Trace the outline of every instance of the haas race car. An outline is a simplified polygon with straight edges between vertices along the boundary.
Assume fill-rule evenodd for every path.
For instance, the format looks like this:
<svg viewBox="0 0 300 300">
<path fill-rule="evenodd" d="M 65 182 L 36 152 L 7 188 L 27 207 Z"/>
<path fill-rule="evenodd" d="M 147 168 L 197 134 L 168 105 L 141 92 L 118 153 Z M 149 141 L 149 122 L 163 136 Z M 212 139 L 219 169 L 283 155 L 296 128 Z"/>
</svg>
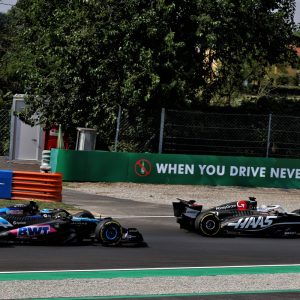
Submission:
<svg viewBox="0 0 300 300">
<path fill-rule="evenodd" d="M 241 200 L 236 202 L 232 202 L 204 210 L 201 204 L 197 204 L 195 200 L 186 200 L 178 199 L 180 202 L 173 202 L 173 206 L 174 214 L 181 228 L 194 231 L 204 236 L 230 235 L 234 236 L 243 235 L 281 237 L 300 237 L 300 209 L 290 212 L 285 211 L 280 205 L 275 205 L 269 206 L 263 205 L 257 208 L 257 202 L 255 197 L 249 197 L 249 200 Z"/>
<path fill-rule="evenodd" d="M 134 244 L 136 245 L 143 244 L 143 238 L 140 232 L 135 228 L 125 228 L 112 218 L 96 218 L 90 211 L 82 211 L 73 215 L 63 209 L 45 209 L 39 210 L 37 203 L 31 200 L 28 204 L 19 204 L 8 207 L 0 208 L 0 241 L 38 242 L 42 242 L 58 244 L 70 244 L 86 242 L 98 242 L 103 245 L 112 246 L 126 244 Z"/>
</svg>

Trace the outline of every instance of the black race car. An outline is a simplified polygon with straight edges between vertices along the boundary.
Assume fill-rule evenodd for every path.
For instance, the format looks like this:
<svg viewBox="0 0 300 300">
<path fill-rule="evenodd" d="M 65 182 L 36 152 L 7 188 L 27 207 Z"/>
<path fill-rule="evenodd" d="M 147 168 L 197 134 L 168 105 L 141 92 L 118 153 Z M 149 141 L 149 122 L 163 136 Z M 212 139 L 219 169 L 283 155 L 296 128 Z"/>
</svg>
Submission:
<svg viewBox="0 0 300 300">
<path fill-rule="evenodd" d="M 173 206 L 174 214 L 181 228 L 193 231 L 205 236 L 232 235 L 232 236 L 243 235 L 261 236 L 282 237 L 300 237 L 300 209 L 290 212 L 285 211 L 280 205 L 275 205 L 269 206 L 263 205 L 257 208 L 257 201 L 253 196 L 247 200 L 243 200 L 228 203 L 205 210 L 203 210 L 203 206 L 199 204 L 194 200 L 186 200 L 178 199 L 178 202 L 173 202 Z"/>
<path fill-rule="evenodd" d="M 82 211 L 73 215 L 63 209 L 45 209 L 39 210 L 37 203 L 32 201 L 28 204 L 19 204 L 8 207 L 0 208 L 0 241 L 40 242 L 59 244 L 67 244 L 87 242 L 99 242 L 104 245 L 114 245 L 131 244 L 140 245 L 144 244 L 142 234 L 135 228 L 125 228 L 118 222 L 111 218 L 96 218 L 90 211 Z"/>
</svg>

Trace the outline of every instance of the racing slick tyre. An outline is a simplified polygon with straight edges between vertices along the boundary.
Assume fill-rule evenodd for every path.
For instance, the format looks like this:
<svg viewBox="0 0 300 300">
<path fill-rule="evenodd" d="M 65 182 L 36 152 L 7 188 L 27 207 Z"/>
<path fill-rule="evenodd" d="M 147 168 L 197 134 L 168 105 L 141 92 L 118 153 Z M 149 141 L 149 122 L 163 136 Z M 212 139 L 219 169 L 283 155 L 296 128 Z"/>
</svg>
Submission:
<svg viewBox="0 0 300 300">
<path fill-rule="evenodd" d="M 101 221 L 97 226 L 95 230 L 95 236 L 98 241 L 104 245 L 118 245 L 120 242 L 122 238 L 123 233 L 122 226 L 116 221 L 112 219 L 108 219 Z"/>
<path fill-rule="evenodd" d="M 202 235 L 207 236 L 214 236 L 218 234 L 220 230 L 220 221 L 215 214 L 209 213 L 205 214 L 199 214 L 196 219 L 195 222 L 195 227 L 196 231 Z"/>
</svg>

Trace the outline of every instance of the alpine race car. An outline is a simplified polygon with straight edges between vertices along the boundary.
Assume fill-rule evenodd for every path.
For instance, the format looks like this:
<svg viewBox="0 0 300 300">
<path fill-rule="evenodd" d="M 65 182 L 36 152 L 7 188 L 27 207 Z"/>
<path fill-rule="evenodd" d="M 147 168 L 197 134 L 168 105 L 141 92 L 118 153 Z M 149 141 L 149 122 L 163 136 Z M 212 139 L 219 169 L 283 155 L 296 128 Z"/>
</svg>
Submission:
<svg viewBox="0 0 300 300">
<path fill-rule="evenodd" d="M 28 204 L 19 204 L 8 207 L 0 208 L 0 241 L 38 242 L 42 242 L 58 244 L 71 244 L 85 242 L 98 242 L 104 245 L 143 244 L 143 235 L 135 228 L 125 228 L 117 221 L 110 217 L 106 218 L 96 218 L 90 211 L 82 211 L 73 215 L 64 209 L 43 209 L 39 210 L 37 203 L 32 201 Z"/>
<path fill-rule="evenodd" d="M 231 236 L 245 235 L 260 236 L 283 237 L 300 237 L 300 209 L 296 210 L 292 212 L 288 212 L 279 205 L 273 205 L 269 206 L 263 205 L 257 208 L 257 202 L 255 197 L 249 197 L 249 200 L 243 200 L 228 203 L 208 209 L 204 210 L 202 205 L 198 204 L 195 200 L 186 200 L 178 199 L 180 202 L 173 202 L 173 208 L 175 217 L 181 228 L 196 232 L 204 236 L 233 235 Z"/>
</svg>

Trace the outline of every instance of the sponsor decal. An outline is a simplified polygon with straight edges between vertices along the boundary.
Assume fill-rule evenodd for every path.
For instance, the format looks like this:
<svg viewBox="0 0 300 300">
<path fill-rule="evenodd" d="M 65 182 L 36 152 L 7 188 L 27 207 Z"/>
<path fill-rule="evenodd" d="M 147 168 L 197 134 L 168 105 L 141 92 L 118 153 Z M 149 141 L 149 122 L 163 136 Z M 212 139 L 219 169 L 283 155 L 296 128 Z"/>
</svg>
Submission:
<svg viewBox="0 0 300 300">
<path fill-rule="evenodd" d="M 198 210 L 190 209 L 192 208 L 187 208 L 186 210 L 186 214 L 197 214 L 200 212 Z"/>
<path fill-rule="evenodd" d="M 15 221 L 13 221 L 13 225 L 26 225 L 26 222 L 24 221 L 19 221 L 21 222 Z"/>
<path fill-rule="evenodd" d="M 228 205 L 216 207 L 216 210 L 222 210 L 231 209 L 235 209 L 236 207 L 236 205 L 234 204 L 230 205 Z"/>
<path fill-rule="evenodd" d="M 79 219 L 78 220 L 74 219 L 74 223 L 73 221 L 71 224 L 76 226 L 87 225 L 91 223 L 89 222 L 83 221 Z"/>
<path fill-rule="evenodd" d="M 184 214 L 186 216 L 190 218 L 195 219 L 199 213 L 199 212 L 200 211 L 189 208 L 187 208 Z"/>
<path fill-rule="evenodd" d="M 227 223 L 229 224 L 227 226 L 233 227 L 236 229 L 249 229 L 264 228 L 272 225 L 274 219 L 277 219 L 277 216 L 270 216 L 264 217 L 261 216 L 257 217 L 251 217 L 241 218 L 236 222 Z"/>
<path fill-rule="evenodd" d="M 252 166 L 221 165 L 215 164 L 207 164 L 187 163 L 168 163 L 160 162 L 156 164 L 156 170 L 158 174 L 174 174 L 191 175 L 198 174 L 202 176 L 224 176 L 246 178 L 270 178 L 293 179 L 300 179 L 300 168 L 280 168 Z"/>
<path fill-rule="evenodd" d="M 8 228 L 9 227 L 13 227 L 13 225 L 11 224 L 5 219 L 1 217 L 0 218 L 0 227 Z"/>
<path fill-rule="evenodd" d="M 297 232 L 293 231 L 295 232 L 284 232 L 284 235 L 297 235 Z"/>
<path fill-rule="evenodd" d="M 41 235 L 46 235 L 52 232 L 56 232 L 56 230 L 49 225 L 33 225 L 35 226 L 30 226 L 22 227 L 17 229 L 11 230 L 11 233 L 19 237 L 29 237 Z"/>
<path fill-rule="evenodd" d="M 9 210 L 5 213 L 8 215 L 22 215 L 24 213 L 23 210 Z"/>
<path fill-rule="evenodd" d="M 150 175 L 152 170 L 152 165 L 148 160 L 144 159 L 139 159 L 135 164 L 134 168 L 136 175 L 140 176 L 141 177 L 145 177 Z"/>
<path fill-rule="evenodd" d="M 237 202 L 237 207 L 239 211 L 243 211 L 247 209 L 247 202 L 245 200 L 241 200 Z"/>
<path fill-rule="evenodd" d="M 188 175 L 193 175 L 194 173 L 195 167 L 194 165 L 184 164 L 174 164 L 166 163 L 168 164 L 162 163 L 156 163 L 156 168 L 157 174 L 169 174 Z"/>
</svg>

